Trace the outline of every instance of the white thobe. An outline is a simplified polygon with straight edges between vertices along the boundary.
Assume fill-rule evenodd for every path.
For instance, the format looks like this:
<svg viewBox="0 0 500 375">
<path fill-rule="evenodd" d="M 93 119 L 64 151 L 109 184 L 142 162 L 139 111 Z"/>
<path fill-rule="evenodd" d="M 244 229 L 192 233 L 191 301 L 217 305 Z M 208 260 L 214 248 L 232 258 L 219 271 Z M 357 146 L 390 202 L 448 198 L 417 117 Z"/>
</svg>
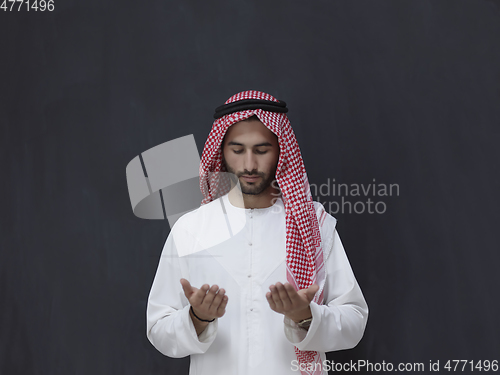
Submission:
<svg viewBox="0 0 500 375">
<path fill-rule="evenodd" d="M 300 374 L 294 349 L 319 351 L 323 362 L 326 352 L 354 347 L 362 337 L 368 314 L 368 308 L 351 268 L 335 226 L 337 220 L 325 212 L 321 204 L 315 202 L 323 245 L 326 269 L 326 282 L 324 288 L 324 304 L 311 303 L 312 323 L 308 330 L 299 328 L 296 323 L 271 310 L 265 296 L 271 284 L 286 282 L 285 214 L 282 200 L 278 199 L 272 207 L 258 209 L 246 209 L 233 206 L 226 195 L 181 217 L 173 227 L 165 243 L 148 301 L 147 312 L 147 335 L 152 344 L 163 354 L 175 358 L 191 355 L 190 375 L 275 375 Z M 180 278 L 185 278 L 195 287 L 199 288 L 204 284 L 215 285 L 225 289 L 228 300 L 225 316 L 212 322 L 198 337 L 189 314 L 190 306 L 180 283 Z"/>
</svg>

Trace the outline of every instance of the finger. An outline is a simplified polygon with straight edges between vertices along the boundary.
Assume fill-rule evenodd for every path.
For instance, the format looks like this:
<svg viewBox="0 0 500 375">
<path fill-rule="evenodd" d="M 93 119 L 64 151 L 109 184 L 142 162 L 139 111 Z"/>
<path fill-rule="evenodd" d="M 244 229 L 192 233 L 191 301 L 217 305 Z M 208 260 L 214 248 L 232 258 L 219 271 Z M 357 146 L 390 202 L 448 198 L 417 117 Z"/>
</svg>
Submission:
<svg viewBox="0 0 500 375">
<path fill-rule="evenodd" d="M 202 307 L 208 311 L 215 297 L 218 290 L 219 289 L 217 285 L 212 285 L 204 297 L 202 303 L 201 302 Z"/>
<path fill-rule="evenodd" d="M 289 297 L 293 304 L 301 303 L 302 302 L 302 298 L 301 297 L 292 285 L 288 283 L 285 283 L 284 287 L 287 292 Z"/>
<path fill-rule="evenodd" d="M 276 306 L 276 310 L 279 311 L 283 311 L 283 304 L 279 295 L 279 293 L 275 285 L 271 285 L 270 288 L 271 293 L 271 297 L 274 302 Z"/>
<path fill-rule="evenodd" d="M 276 285 L 280 299 L 281 299 L 283 306 L 283 310 L 288 311 L 292 306 L 292 302 L 287 291 L 282 283 L 278 282 Z"/>
<path fill-rule="evenodd" d="M 202 303 L 204 299 L 209 288 L 209 284 L 204 284 L 201 288 L 196 290 L 192 295 L 190 300 L 190 304 L 194 307 L 199 307 Z"/>
<path fill-rule="evenodd" d="M 221 288 L 217 293 L 214 298 L 209 308 L 211 312 L 215 314 L 225 294 L 225 290 Z"/>
<path fill-rule="evenodd" d="M 194 291 L 193 291 L 191 286 L 188 280 L 183 278 L 180 279 L 180 280 L 185 296 L 189 299 L 191 295 L 192 295 Z"/>
<path fill-rule="evenodd" d="M 266 298 L 269 304 L 270 308 L 274 311 L 276 310 L 276 305 L 273 299 L 272 298 L 272 294 L 271 292 L 267 292 L 266 294 Z"/>
<path fill-rule="evenodd" d="M 228 296 L 226 295 L 224 295 L 220 304 L 218 308 L 217 309 L 217 315 L 218 317 L 222 317 L 225 313 L 225 311 L 228 301 Z"/>
<path fill-rule="evenodd" d="M 305 294 L 308 300 L 308 302 L 311 302 L 313 300 L 316 293 L 319 289 L 319 285 L 315 284 L 314 284 L 305 290 Z"/>
</svg>

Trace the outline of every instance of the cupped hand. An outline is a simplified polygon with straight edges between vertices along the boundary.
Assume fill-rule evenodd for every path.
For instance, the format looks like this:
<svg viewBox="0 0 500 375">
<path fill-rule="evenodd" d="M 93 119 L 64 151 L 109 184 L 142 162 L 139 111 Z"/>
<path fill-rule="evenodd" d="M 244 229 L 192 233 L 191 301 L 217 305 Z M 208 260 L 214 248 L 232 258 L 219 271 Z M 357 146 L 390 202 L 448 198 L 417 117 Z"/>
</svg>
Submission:
<svg viewBox="0 0 500 375">
<path fill-rule="evenodd" d="M 318 284 L 314 284 L 307 288 L 296 291 L 292 285 L 288 283 L 283 284 L 279 282 L 269 287 L 270 291 L 265 294 L 270 307 L 274 311 L 280 313 L 297 322 L 311 317 L 310 304 L 319 288 Z"/>
<path fill-rule="evenodd" d="M 185 295 L 193 309 L 193 310 L 197 317 L 204 320 L 211 320 L 222 317 L 225 313 L 226 306 L 228 302 L 228 297 L 225 293 L 225 289 L 220 288 L 216 285 L 211 286 L 207 284 L 202 285 L 201 288 L 192 287 L 188 280 L 182 278 L 180 281 Z"/>
</svg>

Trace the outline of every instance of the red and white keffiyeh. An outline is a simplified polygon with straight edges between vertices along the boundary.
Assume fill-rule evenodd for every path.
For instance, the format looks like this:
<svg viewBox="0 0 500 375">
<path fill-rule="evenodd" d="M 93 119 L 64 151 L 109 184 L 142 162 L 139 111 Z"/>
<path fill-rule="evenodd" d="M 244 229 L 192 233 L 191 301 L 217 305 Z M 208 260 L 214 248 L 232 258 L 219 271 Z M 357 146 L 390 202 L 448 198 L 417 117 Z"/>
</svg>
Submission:
<svg viewBox="0 0 500 375">
<path fill-rule="evenodd" d="M 286 227 L 286 253 L 287 281 L 294 286 L 296 290 L 307 288 L 313 284 L 317 284 L 321 287 L 315 295 L 314 302 L 323 304 L 323 289 L 325 281 L 325 270 L 319 226 L 302 157 L 293 131 L 286 114 L 266 111 L 261 109 L 251 109 L 228 114 L 216 120 L 205 144 L 201 159 L 200 172 L 200 188 L 204 196 L 202 205 L 208 203 L 229 192 L 230 186 L 227 179 L 220 178 L 219 172 L 226 172 L 222 157 L 221 143 L 228 128 L 235 123 L 256 115 L 262 123 L 276 135 L 279 141 L 280 153 L 275 177 L 282 194 L 282 199 L 285 207 Z M 302 351 L 294 347 L 301 369 L 308 368 L 317 369 L 312 371 L 302 371 L 302 374 L 321 374 L 321 360 L 319 353 L 314 351 Z M 262 92 L 250 90 L 238 93 L 227 100 L 225 104 L 247 99 L 260 99 L 278 102 L 273 96 Z"/>
</svg>

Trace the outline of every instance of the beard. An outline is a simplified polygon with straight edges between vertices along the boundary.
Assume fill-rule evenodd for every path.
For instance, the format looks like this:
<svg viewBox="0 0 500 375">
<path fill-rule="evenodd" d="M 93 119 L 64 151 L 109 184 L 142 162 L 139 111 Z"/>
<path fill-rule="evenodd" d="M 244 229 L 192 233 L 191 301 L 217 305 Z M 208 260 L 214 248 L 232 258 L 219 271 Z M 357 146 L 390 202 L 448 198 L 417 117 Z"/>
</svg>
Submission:
<svg viewBox="0 0 500 375">
<path fill-rule="evenodd" d="M 232 181 L 235 185 L 237 182 L 236 177 L 239 181 L 242 194 L 253 195 L 259 195 L 265 191 L 271 185 L 275 178 L 275 171 L 272 171 L 269 173 L 253 171 L 251 172 L 247 171 L 239 172 L 234 171 L 226 162 L 226 168 L 228 172 L 232 173 L 231 178 Z M 241 178 L 242 175 L 249 176 L 259 176 L 261 177 L 260 181 L 252 182 L 248 182 Z"/>
</svg>

